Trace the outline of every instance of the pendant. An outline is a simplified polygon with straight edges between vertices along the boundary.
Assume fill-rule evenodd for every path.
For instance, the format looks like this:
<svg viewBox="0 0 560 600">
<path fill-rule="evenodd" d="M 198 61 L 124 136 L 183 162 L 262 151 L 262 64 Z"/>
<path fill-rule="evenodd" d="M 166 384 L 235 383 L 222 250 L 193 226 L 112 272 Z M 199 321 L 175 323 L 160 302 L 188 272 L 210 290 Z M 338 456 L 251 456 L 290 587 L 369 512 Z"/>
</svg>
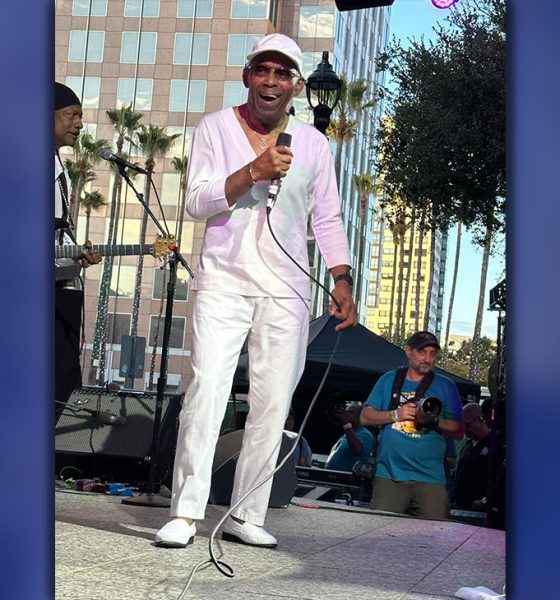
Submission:
<svg viewBox="0 0 560 600">
<path fill-rule="evenodd" d="M 266 139 L 260 139 L 259 137 L 259 141 L 261 149 L 267 149 L 268 146 L 267 141 Z"/>
</svg>

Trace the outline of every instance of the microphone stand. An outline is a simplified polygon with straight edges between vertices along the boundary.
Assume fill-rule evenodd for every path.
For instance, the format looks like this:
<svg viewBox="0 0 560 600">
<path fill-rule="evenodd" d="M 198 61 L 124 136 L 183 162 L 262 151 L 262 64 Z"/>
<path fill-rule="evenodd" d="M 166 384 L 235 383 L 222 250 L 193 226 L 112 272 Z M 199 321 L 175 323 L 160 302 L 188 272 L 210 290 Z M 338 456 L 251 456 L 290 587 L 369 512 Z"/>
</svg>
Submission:
<svg viewBox="0 0 560 600">
<path fill-rule="evenodd" d="M 157 383 L 156 405 L 155 410 L 151 449 L 149 459 L 149 475 L 144 495 L 136 497 L 126 497 L 121 500 L 122 504 L 167 508 L 171 505 L 169 499 L 154 494 L 155 480 L 157 473 L 159 454 L 159 439 L 163 401 L 165 390 L 167 384 L 168 354 L 171 329 L 176 281 L 177 261 L 184 267 L 192 278 L 194 274 L 184 258 L 175 246 L 168 260 L 169 270 L 169 279 L 167 285 L 166 308 L 165 313 L 161 353 L 160 371 Z M 126 173 L 124 165 L 118 165 L 119 171 L 159 230 L 164 236 L 168 235 L 144 199 L 143 195 L 136 190 L 132 182 Z"/>
</svg>

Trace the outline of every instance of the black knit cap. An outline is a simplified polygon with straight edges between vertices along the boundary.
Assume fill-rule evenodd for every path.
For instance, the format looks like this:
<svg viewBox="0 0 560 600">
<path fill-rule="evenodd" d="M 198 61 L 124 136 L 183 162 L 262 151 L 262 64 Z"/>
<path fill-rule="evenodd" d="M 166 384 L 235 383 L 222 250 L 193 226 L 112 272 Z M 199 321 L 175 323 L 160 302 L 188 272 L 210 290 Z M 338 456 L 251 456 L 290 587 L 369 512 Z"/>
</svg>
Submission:
<svg viewBox="0 0 560 600">
<path fill-rule="evenodd" d="M 59 110 L 68 106 L 77 105 L 81 106 L 81 102 L 75 93 L 67 86 L 58 82 L 55 82 L 55 111 Z"/>
</svg>

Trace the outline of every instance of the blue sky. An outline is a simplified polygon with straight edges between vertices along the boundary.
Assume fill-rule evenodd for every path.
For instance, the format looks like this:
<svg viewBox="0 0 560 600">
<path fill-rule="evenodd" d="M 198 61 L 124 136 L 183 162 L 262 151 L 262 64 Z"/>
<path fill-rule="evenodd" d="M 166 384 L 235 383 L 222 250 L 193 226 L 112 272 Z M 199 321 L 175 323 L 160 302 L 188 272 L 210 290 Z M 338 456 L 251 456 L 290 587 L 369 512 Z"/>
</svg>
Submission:
<svg viewBox="0 0 560 600">
<path fill-rule="evenodd" d="M 468 232 L 463 231 L 458 280 L 451 325 L 451 334 L 472 336 L 474 329 L 480 283 L 480 272 L 482 261 L 482 250 L 472 244 Z M 433 27 L 439 22 L 443 22 L 450 10 L 435 8 L 430 0 L 396 0 L 391 8 L 390 37 L 400 39 L 403 46 L 408 39 L 418 39 L 423 35 L 426 40 L 434 38 Z M 489 290 L 505 277 L 504 250 L 504 239 L 498 242 L 495 254 L 490 261 L 485 294 L 485 307 L 488 306 Z M 446 322 L 452 271 L 455 255 L 456 231 L 452 230 L 449 235 L 448 270 L 444 308 L 444 331 Z M 484 310 L 482 334 L 495 339 L 497 330 L 497 313 Z"/>
</svg>

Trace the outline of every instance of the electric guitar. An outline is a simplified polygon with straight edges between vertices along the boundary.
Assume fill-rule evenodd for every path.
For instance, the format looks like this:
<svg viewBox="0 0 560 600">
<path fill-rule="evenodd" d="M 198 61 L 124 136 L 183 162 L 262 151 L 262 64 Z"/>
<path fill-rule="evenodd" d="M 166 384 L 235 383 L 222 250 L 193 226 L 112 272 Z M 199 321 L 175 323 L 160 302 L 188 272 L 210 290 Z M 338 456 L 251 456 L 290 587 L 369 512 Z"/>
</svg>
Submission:
<svg viewBox="0 0 560 600">
<path fill-rule="evenodd" d="M 168 238 L 158 235 L 155 242 L 150 244 L 98 245 L 93 244 L 89 250 L 91 252 L 98 252 L 103 256 L 151 255 L 156 258 L 160 258 L 168 254 L 174 250 L 176 244 L 173 236 Z M 66 244 L 55 246 L 55 260 L 62 259 L 79 259 L 83 253 L 83 247 L 78 245 Z M 55 265 L 55 281 L 69 279 L 78 275 L 81 268 L 77 265 L 61 266 Z"/>
</svg>

